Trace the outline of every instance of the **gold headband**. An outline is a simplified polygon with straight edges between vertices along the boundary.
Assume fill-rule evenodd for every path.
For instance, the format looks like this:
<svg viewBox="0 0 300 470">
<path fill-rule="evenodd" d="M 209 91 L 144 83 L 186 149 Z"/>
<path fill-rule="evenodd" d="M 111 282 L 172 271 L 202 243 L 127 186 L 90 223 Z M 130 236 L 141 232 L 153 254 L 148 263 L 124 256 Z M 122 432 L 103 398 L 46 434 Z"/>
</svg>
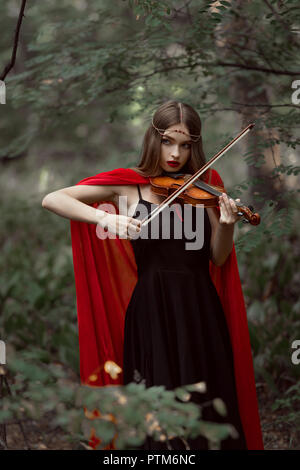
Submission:
<svg viewBox="0 0 300 470">
<path fill-rule="evenodd" d="M 200 133 L 199 135 L 187 134 L 187 133 L 183 131 L 178 129 L 175 129 L 170 132 L 176 132 L 184 134 L 190 137 L 194 137 L 197 139 L 189 139 L 192 140 L 193 142 L 197 142 L 200 139 L 201 135 Z M 153 122 L 153 117 L 152 120 L 152 126 L 156 129 L 159 134 L 163 136 L 165 131 L 165 129 L 160 129 L 155 126 Z M 177 103 L 179 104 L 180 114 L 180 123 L 183 123 L 182 114 L 182 108 L 181 103 Z"/>
</svg>

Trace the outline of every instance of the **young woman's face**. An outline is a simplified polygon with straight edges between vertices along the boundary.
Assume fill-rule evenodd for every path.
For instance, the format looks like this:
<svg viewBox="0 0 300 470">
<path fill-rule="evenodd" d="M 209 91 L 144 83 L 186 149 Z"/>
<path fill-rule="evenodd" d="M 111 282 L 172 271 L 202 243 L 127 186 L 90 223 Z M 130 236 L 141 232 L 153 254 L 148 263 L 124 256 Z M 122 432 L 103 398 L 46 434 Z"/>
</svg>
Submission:
<svg viewBox="0 0 300 470">
<path fill-rule="evenodd" d="M 165 130 L 163 135 L 161 137 L 161 143 L 160 164 L 161 168 L 168 172 L 176 172 L 182 168 L 190 157 L 191 155 L 191 141 L 189 138 L 189 132 L 186 126 L 182 123 L 171 126 Z M 183 130 L 186 134 L 179 133 L 174 131 L 174 129 Z"/>
</svg>

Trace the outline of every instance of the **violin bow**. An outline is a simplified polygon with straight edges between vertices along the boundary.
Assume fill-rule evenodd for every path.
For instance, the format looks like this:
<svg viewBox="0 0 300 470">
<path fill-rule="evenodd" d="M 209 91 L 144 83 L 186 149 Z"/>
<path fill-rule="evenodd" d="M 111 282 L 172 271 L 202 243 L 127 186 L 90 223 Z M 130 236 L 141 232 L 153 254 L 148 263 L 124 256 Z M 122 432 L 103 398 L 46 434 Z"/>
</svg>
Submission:
<svg viewBox="0 0 300 470">
<path fill-rule="evenodd" d="M 141 225 L 144 226 L 148 224 L 152 220 L 168 205 L 191 184 L 198 179 L 200 175 L 204 173 L 208 168 L 220 158 L 234 145 L 241 139 L 253 128 L 255 124 L 251 123 L 243 130 L 230 142 L 220 151 L 215 155 L 198 170 L 195 174 L 190 176 L 185 183 L 171 194 L 157 207 L 146 217 L 141 221 Z"/>
</svg>

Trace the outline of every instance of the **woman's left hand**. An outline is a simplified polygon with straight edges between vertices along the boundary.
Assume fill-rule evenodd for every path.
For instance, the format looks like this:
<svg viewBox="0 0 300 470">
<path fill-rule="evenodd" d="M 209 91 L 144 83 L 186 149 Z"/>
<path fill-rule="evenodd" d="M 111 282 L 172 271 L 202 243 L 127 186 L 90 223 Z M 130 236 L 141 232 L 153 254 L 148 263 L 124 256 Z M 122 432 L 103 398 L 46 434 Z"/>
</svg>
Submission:
<svg viewBox="0 0 300 470">
<path fill-rule="evenodd" d="M 228 197 L 226 193 L 221 193 L 223 194 L 219 197 L 220 215 L 219 223 L 222 224 L 230 225 L 234 224 L 238 221 L 240 220 L 241 216 L 237 215 L 238 211 L 236 204 L 234 200 Z M 235 199 L 238 203 L 241 199 Z"/>
</svg>

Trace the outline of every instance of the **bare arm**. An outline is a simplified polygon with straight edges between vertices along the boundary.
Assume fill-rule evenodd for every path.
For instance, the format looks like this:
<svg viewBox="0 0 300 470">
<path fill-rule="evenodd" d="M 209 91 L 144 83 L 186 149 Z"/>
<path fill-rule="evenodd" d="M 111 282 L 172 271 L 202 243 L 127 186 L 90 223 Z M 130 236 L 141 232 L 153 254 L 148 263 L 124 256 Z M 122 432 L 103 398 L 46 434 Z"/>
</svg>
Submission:
<svg viewBox="0 0 300 470">
<path fill-rule="evenodd" d="M 221 212 L 219 217 L 217 210 L 213 208 L 208 209 L 212 230 L 210 250 L 210 257 L 213 263 L 218 266 L 222 266 L 225 262 L 232 251 L 234 235 L 234 228 L 235 224 L 240 218 L 237 214 L 238 211 L 235 202 L 224 193 L 219 199 Z M 240 201 L 240 199 L 236 199 L 236 201 Z"/>
<path fill-rule="evenodd" d="M 211 246 L 211 259 L 213 263 L 217 266 L 222 266 L 225 262 L 232 250 L 233 244 L 234 228 L 234 224 L 222 224 L 219 222 L 219 218 L 217 214 L 212 208 L 213 214 L 211 219 L 210 217 L 211 223 L 213 221 L 212 227 Z"/>
<path fill-rule="evenodd" d="M 69 219 L 88 223 L 99 224 L 110 232 L 118 235 L 123 238 L 134 238 L 141 229 L 141 221 L 133 218 L 126 215 L 114 214 L 87 205 L 95 202 L 106 201 L 113 201 L 118 207 L 118 197 L 121 193 L 120 186 L 107 185 L 103 186 L 99 185 L 77 185 L 55 191 L 45 196 L 42 202 L 43 207 L 61 216 Z"/>
<path fill-rule="evenodd" d="M 98 201 L 109 200 L 116 203 L 119 190 L 117 186 L 109 185 L 102 186 L 100 185 L 75 185 L 77 186 L 66 187 L 48 194 L 43 198 L 42 207 L 47 209 L 55 213 L 60 216 L 70 219 L 95 224 L 99 223 L 101 212 L 105 215 L 106 213 L 88 205 Z"/>
</svg>

